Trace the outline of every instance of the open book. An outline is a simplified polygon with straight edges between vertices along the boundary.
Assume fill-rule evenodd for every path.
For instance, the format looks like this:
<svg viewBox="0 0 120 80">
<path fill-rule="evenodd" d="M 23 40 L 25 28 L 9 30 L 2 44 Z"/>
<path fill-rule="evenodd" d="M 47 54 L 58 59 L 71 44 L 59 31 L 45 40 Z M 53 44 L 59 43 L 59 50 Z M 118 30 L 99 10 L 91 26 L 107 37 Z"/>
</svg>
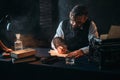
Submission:
<svg viewBox="0 0 120 80">
<path fill-rule="evenodd" d="M 50 53 L 51 56 L 64 57 L 68 56 L 66 55 L 68 54 L 60 54 L 56 51 L 55 50 L 51 50 L 47 53 Z"/>
</svg>

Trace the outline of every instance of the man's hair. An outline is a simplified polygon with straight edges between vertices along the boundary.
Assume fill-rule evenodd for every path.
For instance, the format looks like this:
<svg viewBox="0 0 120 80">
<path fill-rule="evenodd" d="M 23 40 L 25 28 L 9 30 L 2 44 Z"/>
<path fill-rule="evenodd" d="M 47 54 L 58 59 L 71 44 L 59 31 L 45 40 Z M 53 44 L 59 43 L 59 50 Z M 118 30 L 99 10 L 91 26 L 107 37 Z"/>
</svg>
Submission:
<svg viewBox="0 0 120 80">
<path fill-rule="evenodd" d="M 88 11 L 86 6 L 81 5 L 77 4 L 79 5 L 74 6 L 70 12 L 70 15 L 74 17 L 84 15 L 88 16 L 86 15 L 88 15 Z"/>
</svg>

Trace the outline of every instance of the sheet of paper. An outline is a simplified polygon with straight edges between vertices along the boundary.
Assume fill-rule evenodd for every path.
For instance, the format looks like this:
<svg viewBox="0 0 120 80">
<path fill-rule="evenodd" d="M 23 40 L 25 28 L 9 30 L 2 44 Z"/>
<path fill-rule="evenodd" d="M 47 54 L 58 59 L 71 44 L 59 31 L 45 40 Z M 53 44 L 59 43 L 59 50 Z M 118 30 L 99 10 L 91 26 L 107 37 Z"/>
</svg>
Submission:
<svg viewBox="0 0 120 80">
<path fill-rule="evenodd" d="M 108 39 L 120 38 L 120 26 L 112 25 L 109 31 L 108 35 Z"/>
<path fill-rule="evenodd" d="M 66 57 L 68 55 L 66 54 L 60 54 L 56 51 L 54 50 L 50 50 L 49 52 L 51 56 L 55 56 L 62 57 Z"/>
</svg>

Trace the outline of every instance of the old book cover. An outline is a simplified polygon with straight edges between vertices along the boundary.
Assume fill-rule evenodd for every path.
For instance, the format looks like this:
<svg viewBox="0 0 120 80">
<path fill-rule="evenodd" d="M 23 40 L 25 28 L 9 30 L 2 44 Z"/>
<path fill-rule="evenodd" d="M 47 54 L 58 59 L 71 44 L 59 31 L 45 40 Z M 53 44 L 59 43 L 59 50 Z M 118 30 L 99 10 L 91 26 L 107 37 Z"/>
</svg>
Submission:
<svg viewBox="0 0 120 80">
<path fill-rule="evenodd" d="M 22 63 L 29 62 L 37 60 L 35 56 L 29 56 L 31 57 L 19 58 L 21 59 L 12 58 L 12 63 Z"/>
<path fill-rule="evenodd" d="M 27 49 L 19 50 L 11 52 L 11 57 L 14 58 L 18 59 L 21 58 L 27 57 L 33 55 L 34 55 L 38 52 L 34 49 L 30 48 L 25 48 Z"/>
</svg>

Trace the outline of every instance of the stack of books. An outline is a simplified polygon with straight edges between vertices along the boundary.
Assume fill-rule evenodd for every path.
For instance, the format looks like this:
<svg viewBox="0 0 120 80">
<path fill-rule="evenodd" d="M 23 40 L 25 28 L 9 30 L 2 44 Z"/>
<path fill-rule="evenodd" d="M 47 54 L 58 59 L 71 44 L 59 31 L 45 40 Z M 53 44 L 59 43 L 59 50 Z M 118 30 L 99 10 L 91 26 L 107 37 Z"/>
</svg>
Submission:
<svg viewBox="0 0 120 80">
<path fill-rule="evenodd" d="M 27 49 L 19 50 L 11 52 L 12 62 L 13 63 L 17 63 L 26 62 L 35 61 L 36 59 L 35 54 L 38 52 L 34 49 L 30 48 L 25 48 Z"/>
</svg>

